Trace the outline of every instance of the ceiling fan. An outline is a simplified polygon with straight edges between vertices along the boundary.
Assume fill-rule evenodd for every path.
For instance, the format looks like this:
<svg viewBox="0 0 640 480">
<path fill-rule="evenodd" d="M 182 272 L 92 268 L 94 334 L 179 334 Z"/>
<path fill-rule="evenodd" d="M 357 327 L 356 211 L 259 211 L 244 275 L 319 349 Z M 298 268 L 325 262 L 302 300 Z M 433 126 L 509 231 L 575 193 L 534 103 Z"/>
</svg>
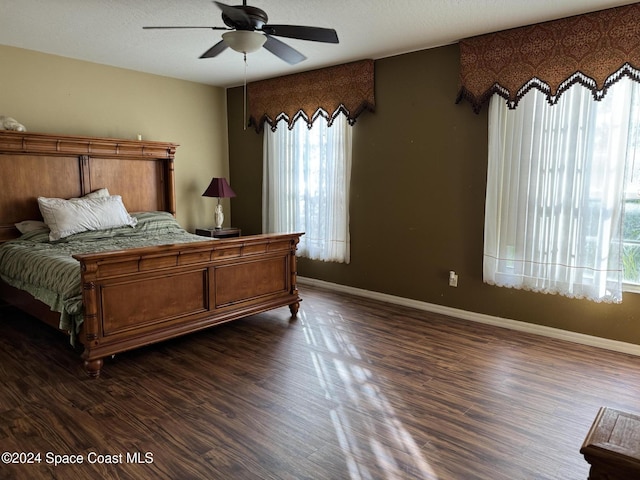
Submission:
<svg viewBox="0 0 640 480">
<path fill-rule="evenodd" d="M 217 56 L 228 47 L 245 54 L 253 52 L 263 47 L 276 56 L 290 64 L 296 64 L 306 59 L 304 55 L 292 47 L 276 38 L 275 36 L 328 43 L 339 43 L 336 30 L 327 28 L 293 25 L 268 24 L 268 17 L 265 11 L 259 8 L 250 6 L 243 0 L 243 5 L 231 6 L 217 1 L 213 2 L 221 9 L 223 21 L 228 27 L 206 26 L 147 26 L 143 29 L 199 29 L 228 30 L 222 36 L 222 40 L 203 53 L 199 58 L 211 58 Z"/>
</svg>

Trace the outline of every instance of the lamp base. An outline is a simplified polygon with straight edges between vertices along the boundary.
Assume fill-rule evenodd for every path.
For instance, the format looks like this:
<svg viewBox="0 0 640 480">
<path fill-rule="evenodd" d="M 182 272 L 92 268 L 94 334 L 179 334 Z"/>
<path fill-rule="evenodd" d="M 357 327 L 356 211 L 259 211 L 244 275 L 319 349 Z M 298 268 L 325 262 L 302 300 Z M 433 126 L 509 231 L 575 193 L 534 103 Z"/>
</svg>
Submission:
<svg viewBox="0 0 640 480">
<path fill-rule="evenodd" d="M 221 203 L 216 206 L 215 213 L 215 229 L 221 229 L 224 221 L 224 216 Z"/>
</svg>

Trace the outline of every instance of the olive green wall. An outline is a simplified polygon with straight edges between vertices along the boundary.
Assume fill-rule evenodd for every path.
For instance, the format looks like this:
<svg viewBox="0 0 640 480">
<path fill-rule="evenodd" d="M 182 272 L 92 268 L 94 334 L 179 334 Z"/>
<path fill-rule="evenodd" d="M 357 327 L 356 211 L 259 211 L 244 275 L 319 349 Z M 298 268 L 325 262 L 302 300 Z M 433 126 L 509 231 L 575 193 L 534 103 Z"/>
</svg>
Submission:
<svg viewBox="0 0 640 480">
<path fill-rule="evenodd" d="M 476 116 L 467 102 L 456 106 L 459 54 L 457 44 L 384 59 L 376 61 L 376 113 L 361 115 L 354 128 L 351 210 L 351 263 L 347 265 L 300 259 L 298 271 L 301 276 L 469 311 L 572 331 L 640 345 L 640 294 L 625 293 L 622 305 L 610 305 L 490 286 L 482 282 L 484 202 L 487 160 L 487 120 L 486 109 Z M 242 88 L 227 90 L 230 168 L 232 185 L 238 197 L 232 200 L 234 225 L 242 228 L 244 233 L 259 233 L 261 228 L 262 135 L 243 129 Z M 448 273 L 451 269 L 459 273 L 459 287 L 448 287 Z"/>
<path fill-rule="evenodd" d="M 135 139 L 139 133 L 145 139 L 179 143 L 175 163 L 177 207 L 177 219 L 186 228 L 192 230 L 198 226 L 212 225 L 215 200 L 201 196 L 212 176 L 228 176 L 228 167 L 225 89 L 86 62 L 0 45 L 0 115 L 12 116 L 33 132 Z"/>
</svg>

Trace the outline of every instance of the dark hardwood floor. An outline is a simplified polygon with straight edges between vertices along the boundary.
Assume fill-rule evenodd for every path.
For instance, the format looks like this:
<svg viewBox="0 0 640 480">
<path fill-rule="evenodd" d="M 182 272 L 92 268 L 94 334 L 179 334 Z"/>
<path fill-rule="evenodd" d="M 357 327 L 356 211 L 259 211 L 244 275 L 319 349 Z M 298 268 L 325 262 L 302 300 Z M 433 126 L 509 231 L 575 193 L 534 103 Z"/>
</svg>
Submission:
<svg viewBox="0 0 640 480">
<path fill-rule="evenodd" d="M 10 308 L 0 308 L 0 451 L 40 453 L 40 464 L 0 464 L 0 478 L 5 479 L 295 479 L 411 479 L 468 480 L 587 479 L 589 466 L 578 451 L 601 405 L 640 413 L 640 358 L 632 356 L 450 318 L 303 286 L 300 318 L 290 323 L 286 307 L 106 360 L 101 379 L 86 378 L 77 353 L 72 351 L 61 334 Z M 83 464 L 51 464 L 55 455 L 82 455 Z"/>
</svg>

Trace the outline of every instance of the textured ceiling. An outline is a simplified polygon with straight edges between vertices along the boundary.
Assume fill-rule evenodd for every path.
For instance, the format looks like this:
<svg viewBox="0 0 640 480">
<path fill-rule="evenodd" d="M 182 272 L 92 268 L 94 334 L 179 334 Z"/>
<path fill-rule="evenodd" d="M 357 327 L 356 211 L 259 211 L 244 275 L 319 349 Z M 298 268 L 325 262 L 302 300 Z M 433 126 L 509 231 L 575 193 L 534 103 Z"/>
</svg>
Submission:
<svg viewBox="0 0 640 480">
<path fill-rule="evenodd" d="M 234 86 L 242 83 L 245 76 L 245 65 L 241 54 L 228 49 L 216 58 L 202 59 L 197 58 L 221 39 L 221 30 L 143 30 L 141 26 L 172 25 L 224 26 L 217 6 L 208 0 L 0 0 L 0 44 L 218 86 Z M 309 58 L 292 67 L 263 49 L 247 56 L 246 77 L 250 81 L 367 58 L 375 59 L 452 43 L 466 37 L 637 2 L 619 0 L 296 0 L 249 0 L 249 4 L 267 11 L 270 23 L 318 26 L 336 28 L 340 41 L 338 45 L 280 38 Z M 225 3 L 235 5 L 241 2 L 237 0 Z"/>
</svg>

